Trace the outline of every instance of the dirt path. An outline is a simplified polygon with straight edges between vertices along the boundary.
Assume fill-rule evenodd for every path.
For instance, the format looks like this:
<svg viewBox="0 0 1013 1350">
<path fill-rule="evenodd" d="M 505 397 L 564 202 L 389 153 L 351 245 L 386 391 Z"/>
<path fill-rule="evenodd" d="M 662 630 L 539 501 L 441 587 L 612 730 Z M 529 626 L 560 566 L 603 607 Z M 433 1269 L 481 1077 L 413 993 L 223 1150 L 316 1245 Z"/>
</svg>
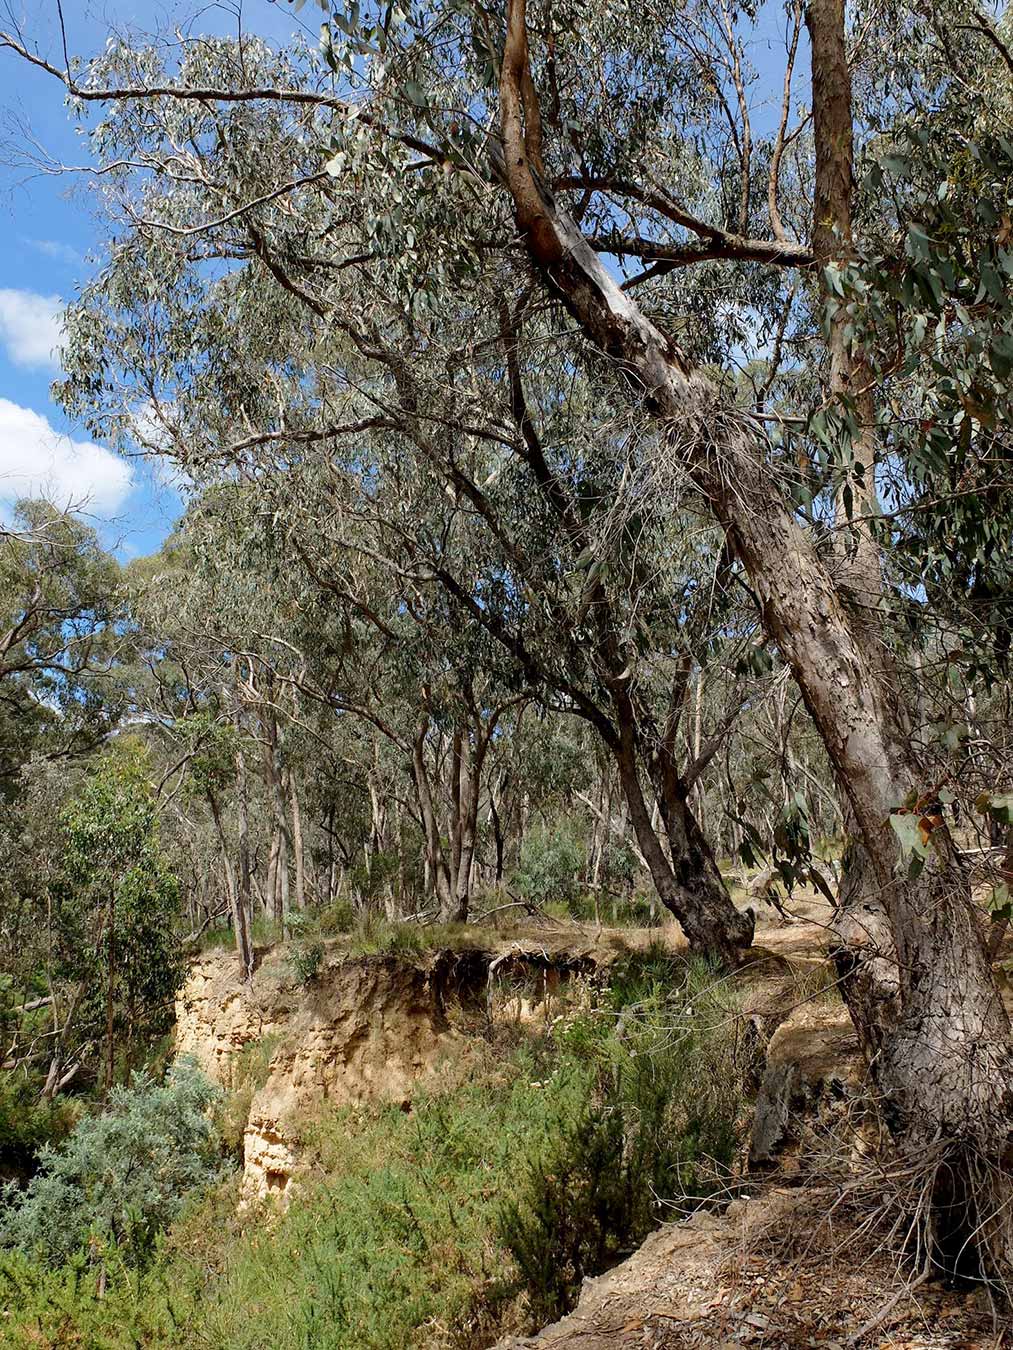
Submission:
<svg viewBox="0 0 1013 1350">
<path fill-rule="evenodd" d="M 733 1350 L 744 1346 L 773 1350 L 843 1350 L 851 1345 L 867 1350 L 991 1350 L 1011 1343 L 996 1325 L 981 1291 L 951 1290 L 930 1282 L 910 1292 L 896 1255 L 884 1246 L 881 1234 L 862 1227 L 869 1216 L 837 1204 L 832 1191 L 768 1186 L 755 1187 L 749 1198 L 733 1201 L 722 1215 L 704 1212 L 655 1232 L 631 1258 L 598 1279 L 586 1281 L 578 1306 L 570 1315 L 531 1338 L 507 1338 L 496 1350 Z"/>
</svg>

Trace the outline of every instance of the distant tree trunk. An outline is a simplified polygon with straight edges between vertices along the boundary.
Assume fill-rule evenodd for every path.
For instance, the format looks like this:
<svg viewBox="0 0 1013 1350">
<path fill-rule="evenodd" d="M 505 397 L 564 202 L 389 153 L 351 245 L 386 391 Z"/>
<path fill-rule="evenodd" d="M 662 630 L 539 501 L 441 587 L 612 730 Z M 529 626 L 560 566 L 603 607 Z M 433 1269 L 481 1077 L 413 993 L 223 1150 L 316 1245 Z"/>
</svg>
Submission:
<svg viewBox="0 0 1013 1350">
<path fill-rule="evenodd" d="M 421 716 L 417 724 L 413 745 L 413 774 L 423 827 L 427 860 L 435 889 L 441 916 L 452 912 L 455 901 L 450 872 L 444 851 L 425 758 L 425 748 L 429 727 L 429 717 Z"/>
<path fill-rule="evenodd" d="M 275 879 L 275 889 L 273 897 L 273 918 L 279 938 L 283 935 L 283 926 L 289 910 L 289 855 L 287 829 L 280 829 L 278 836 L 278 848 Z"/>
<path fill-rule="evenodd" d="M 106 1001 L 106 1072 L 105 1091 L 106 1097 L 113 1086 L 115 1074 L 115 1044 L 114 1033 L 115 1011 L 115 1000 L 114 996 L 116 963 L 115 920 L 115 890 L 110 888 L 107 906 L 107 978 Z"/>
<path fill-rule="evenodd" d="M 240 743 L 236 749 L 237 799 L 239 821 L 238 854 L 239 863 L 234 918 L 237 951 L 244 980 L 250 981 L 253 975 L 254 955 L 250 928 L 252 904 L 251 865 L 249 835 L 248 789 L 245 759 Z"/>
<path fill-rule="evenodd" d="M 499 812 L 495 792 L 490 793 L 490 822 L 493 828 L 495 851 L 495 883 L 498 887 L 502 882 L 504 875 L 504 854 L 505 844 L 502 823 Z"/>
<path fill-rule="evenodd" d="M 333 803 L 328 807 L 326 833 L 327 837 L 327 854 L 326 873 L 327 877 L 326 892 L 328 906 L 333 905 L 335 898 L 336 866 L 336 857 L 334 847 L 334 825 L 335 809 Z"/>
<path fill-rule="evenodd" d="M 471 739 L 467 733 L 462 734 L 457 751 L 458 775 L 456 806 L 459 821 L 458 834 L 460 842 L 458 856 L 455 897 L 451 920 L 462 923 L 467 920 L 470 906 L 473 867 L 477 842 L 482 777 L 487 754 L 500 713 L 494 710 L 484 721 L 480 714 L 474 713 Z M 502 876 L 502 853 L 498 858 L 498 874 Z"/>
<path fill-rule="evenodd" d="M 464 830 L 465 826 L 462 811 L 462 775 L 465 771 L 462 758 L 466 752 L 465 734 L 458 726 L 454 731 L 452 739 L 449 775 L 449 794 L 451 805 L 451 820 L 450 841 L 451 845 L 450 872 L 452 889 L 456 897 L 458 891 L 461 866 Z"/>
<path fill-rule="evenodd" d="M 285 769 L 282 737 L 276 713 L 269 706 L 262 715 L 261 719 L 265 734 L 264 756 L 266 778 L 269 789 L 276 840 L 272 842 L 275 866 L 273 877 L 274 885 L 268 889 L 272 904 L 272 916 L 280 938 L 289 906 L 289 868 L 292 851 L 291 834 L 285 797 Z"/>
<path fill-rule="evenodd" d="M 265 886 L 261 899 L 265 918 L 274 916 L 275 897 L 278 881 L 277 875 L 280 846 L 280 835 L 275 827 L 271 835 L 268 853 L 268 861 Z"/>
<path fill-rule="evenodd" d="M 296 908 L 301 911 L 306 908 L 305 864 L 304 843 L 300 802 L 294 774 L 290 773 L 289 779 L 290 787 L 290 798 L 295 880 L 295 900 Z"/>
<path fill-rule="evenodd" d="M 460 731 L 455 735 L 453 759 L 454 768 L 453 797 L 454 823 L 454 863 L 452 873 L 454 884 L 452 904 L 444 921 L 464 923 L 468 916 L 474 857 L 477 835 L 477 821 L 479 801 L 481 761 L 476 762 L 479 751 L 471 746 L 467 732 Z"/>
<path fill-rule="evenodd" d="M 692 758 L 694 762 L 700 757 L 702 749 L 703 705 L 703 696 L 705 681 L 704 672 L 701 667 L 698 671 L 694 689 L 694 711 L 692 731 L 689 741 Z M 706 837 L 705 792 L 702 777 L 695 784 L 696 807 L 695 811 L 701 834 Z"/>
<path fill-rule="evenodd" d="M 248 980 L 252 974 L 253 964 L 253 954 L 249 931 L 240 896 L 240 890 L 229 854 L 228 841 L 218 801 L 213 792 L 208 791 L 206 795 L 222 850 L 222 858 L 229 898 L 230 909 L 242 980 Z"/>
</svg>

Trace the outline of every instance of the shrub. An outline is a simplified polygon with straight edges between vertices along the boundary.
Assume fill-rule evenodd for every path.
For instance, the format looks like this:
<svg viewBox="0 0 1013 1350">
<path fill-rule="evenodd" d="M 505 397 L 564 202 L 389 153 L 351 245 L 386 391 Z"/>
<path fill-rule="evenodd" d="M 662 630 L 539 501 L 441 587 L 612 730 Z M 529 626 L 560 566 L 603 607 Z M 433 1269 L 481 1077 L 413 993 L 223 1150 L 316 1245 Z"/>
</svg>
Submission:
<svg viewBox="0 0 1013 1350">
<path fill-rule="evenodd" d="M 318 941 L 311 941 L 294 946 L 288 953 L 288 960 L 294 976 L 301 984 L 310 984 L 315 980 L 321 969 L 325 954 L 324 945 Z"/>
<path fill-rule="evenodd" d="M 355 908 L 350 899 L 346 897 L 340 896 L 320 910 L 318 920 L 320 931 L 324 936 L 334 936 L 346 933 L 354 926 L 356 919 L 356 913 Z"/>
<path fill-rule="evenodd" d="M 319 939 L 319 922 L 300 912 L 292 912 L 286 921 L 289 937 L 293 940 L 286 953 L 286 959 L 294 977 L 301 984 L 310 984 L 317 977 L 323 964 L 325 953 L 324 945 Z"/>
<path fill-rule="evenodd" d="M 134 1075 L 130 1086 L 114 1088 L 104 1113 L 80 1120 L 59 1150 L 43 1150 L 40 1171 L 21 1193 L 13 1184 L 4 1189 L 0 1214 L 0 1242 L 55 1266 L 88 1245 L 94 1253 L 113 1243 L 129 1264 L 141 1264 L 152 1251 L 157 1234 L 171 1222 L 190 1195 L 214 1181 L 221 1171 L 218 1134 L 208 1112 L 219 1094 L 192 1062 L 180 1062 L 160 1085 L 143 1072 Z"/>
<path fill-rule="evenodd" d="M 595 1008 L 573 1020 L 560 1036 L 564 1056 L 588 1067 L 591 1079 L 587 1103 L 544 1149 L 529 1150 L 517 1193 L 503 1205 L 498 1218 L 499 1237 L 513 1257 L 538 1316 L 549 1321 L 566 1312 L 586 1276 L 601 1273 L 644 1238 L 672 1210 L 699 1202 L 727 1171 L 734 1155 L 740 1095 L 728 1040 L 720 1028 L 727 1014 L 705 967 L 688 967 L 654 951 L 618 967 Z"/>
</svg>

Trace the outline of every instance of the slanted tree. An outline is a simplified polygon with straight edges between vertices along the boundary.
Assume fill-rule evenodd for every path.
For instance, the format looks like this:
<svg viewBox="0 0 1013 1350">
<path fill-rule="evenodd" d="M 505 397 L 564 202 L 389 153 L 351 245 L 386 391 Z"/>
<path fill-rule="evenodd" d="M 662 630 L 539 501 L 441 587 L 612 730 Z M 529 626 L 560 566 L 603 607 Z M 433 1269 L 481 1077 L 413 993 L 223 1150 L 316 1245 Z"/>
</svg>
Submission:
<svg viewBox="0 0 1013 1350">
<path fill-rule="evenodd" d="M 105 322 L 134 390 L 162 386 L 174 401 L 188 382 L 194 315 L 238 335 L 222 318 L 249 287 L 284 292 L 263 311 L 263 338 L 334 328 L 346 339 L 334 393 L 304 379 L 305 398 L 276 412 L 277 354 L 252 360 L 234 335 L 207 381 L 240 416 L 230 442 L 236 471 L 256 473 L 246 455 L 264 444 L 298 457 L 316 441 L 381 429 L 403 435 L 475 513 L 486 508 L 461 454 L 506 432 L 480 418 L 488 387 L 467 381 L 488 341 L 476 276 L 492 275 L 509 302 L 535 295 L 566 374 L 583 371 L 597 404 L 633 419 L 651 452 L 640 483 L 674 498 L 676 486 L 711 517 L 818 729 L 864 857 L 847 915 L 863 905 L 877 927 L 865 951 L 842 934 L 850 1005 L 898 1145 L 914 1168 L 928 1169 L 936 1250 L 984 1252 L 1004 1278 L 1010 1267 L 1010 1027 L 992 976 L 966 869 L 941 806 L 938 747 L 912 744 L 904 673 L 888 652 L 876 547 L 893 547 L 890 527 L 868 532 L 853 517 L 871 514 L 875 475 L 894 471 L 908 517 L 938 497 L 975 503 L 947 547 L 961 558 L 974 538 L 1009 522 L 1001 477 L 1005 430 L 978 390 L 1001 390 L 1009 373 L 1008 152 L 988 135 L 984 111 L 995 69 L 1011 65 L 1002 36 L 983 16 L 966 25 L 963 5 L 939 4 L 927 31 L 899 4 L 870 26 L 895 40 L 896 60 L 874 85 L 861 135 L 891 176 L 896 162 L 883 142 L 904 136 L 926 173 L 914 192 L 883 193 L 884 177 L 857 203 L 849 199 L 848 47 L 841 4 L 814 0 L 808 12 L 814 93 L 812 134 L 789 128 L 791 74 L 761 195 L 738 36 L 704 5 L 663 5 L 634 26 L 610 8 L 542 7 L 509 0 L 502 15 L 437 4 L 399 13 L 368 9 L 326 33 L 318 70 L 265 58 L 257 77 L 218 44 L 188 44 L 177 71 L 154 70 L 150 56 L 113 46 L 80 82 L 50 64 L 80 100 L 117 103 L 116 127 L 102 126 L 100 154 L 144 143 L 148 178 L 120 183 L 122 211 L 134 226 L 116 261 L 170 259 L 188 304 L 149 353 L 164 316 L 149 309 L 124 326 L 123 285 L 97 286 L 72 319 L 69 401 L 110 415 L 110 387 L 86 337 Z M 241 144 L 260 107 L 277 153 L 228 160 L 226 201 L 165 190 L 184 142 L 199 186 L 209 150 Z M 720 304 L 756 312 L 774 336 L 770 377 L 753 388 L 716 367 L 733 353 Z M 926 146 L 940 127 L 972 149 L 962 174 L 983 151 L 991 171 L 974 182 L 988 203 L 961 220 Z M 182 251 L 224 226 L 234 230 L 230 258 L 251 262 L 206 287 Z M 444 357 L 443 381 L 455 400 L 419 399 L 413 373 L 435 349 L 441 313 L 460 327 L 461 343 Z M 864 371 L 917 379 L 900 397 L 930 414 L 909 418 L 901 401 L 869 408 Z M 762 268 L 804 270 L 788 295 Z M 836 511 L 846 547 L 828 544 L 828 522 Z M 201 443 L 183 408 L 177 439 Z M 892 367 L 876 333 L 894 335 Z M 15 38 L 6 39 L 26 59 L 45 65 Z M 558 380 L 558 405 L 567 404 L 568 378 Z M 627 258 L 649 265 L 622 278 Z M 820 212 L 811 231 L 806 201 Z"/>
</svg>

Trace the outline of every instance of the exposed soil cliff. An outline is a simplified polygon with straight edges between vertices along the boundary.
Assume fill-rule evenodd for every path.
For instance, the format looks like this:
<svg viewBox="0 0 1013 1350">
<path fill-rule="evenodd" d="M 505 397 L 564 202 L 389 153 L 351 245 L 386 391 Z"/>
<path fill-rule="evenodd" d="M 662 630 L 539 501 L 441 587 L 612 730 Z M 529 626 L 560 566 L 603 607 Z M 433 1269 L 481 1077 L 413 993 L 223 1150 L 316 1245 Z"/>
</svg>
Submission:
<svg viewBox="0 0 1013 1350">
<path fill-rule="evenodd" d="M 177 1053 L 192 1055 L 216 1081 L 227 1087 L 236 1085 L 243 1050 L 259 1042 L 269 1054 L 265 1081 L 253 1097 L 244 1137 L 244 1195 L 248 1199 L 270 1195 L 285 1197 L 298 1168 L 294 1125 L 299 1113 L 324 1101 L 340 1106 L 367 1099 L 395 1100 L 409 1096 L 415 1084 L 452 1056 L 457 1040 L 447 1021 L 440 990 L 431 971 L 388 955 L 328 961 L 312 984 L 295 983 L 282 960 L 263 962 L 251 986 L 237 986 L 232 956 L 217 955 L 197 963 L 181 993 L 178 1006 Z"/>
<path fill-rule="evenodd" d="M 350 956 L 331 951 L 313 981 L 299 983 L 281 952 L 269 953 L 260 961 L 252 985 L 239 983 L 234 954 L 217 952 L 195 963 L 177 1001 L 176 1053 L 193 1057 L 217 1083 L 232 1089 L 250 1072 L 249 1056 L 261 1054 L 260 1085 L 252 1097 L 244 1134 L 244 1201 L 272 1197 L 285 1202 L 299 1169 L 297 1121 L 325 1101 L 335 1108 L 366 1100 L 408 1101 L 419 1083 L 430 1082 L 476 1044 L 463 1030 L 471 1021 L 481 1026 L 491 1017 L 527 1021 L 551 1016 L 562 985 L 573 971 L 589 971 L 596 963 L 584 951 L 556 951 L 515 942 L 486 950 L 441 951 L 417 958 L 388 955 Z"/>
</svg>

